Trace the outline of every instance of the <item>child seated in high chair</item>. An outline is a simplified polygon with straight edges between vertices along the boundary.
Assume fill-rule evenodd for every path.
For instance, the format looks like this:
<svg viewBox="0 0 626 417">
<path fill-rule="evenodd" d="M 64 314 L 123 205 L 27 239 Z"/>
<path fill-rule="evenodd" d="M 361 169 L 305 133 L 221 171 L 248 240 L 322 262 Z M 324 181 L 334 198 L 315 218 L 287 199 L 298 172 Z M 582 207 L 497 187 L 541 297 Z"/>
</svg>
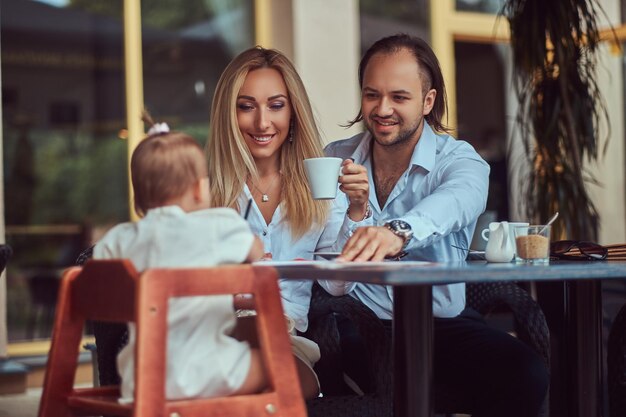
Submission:
<svg viewBox="0 0 626 417">
<path fill-rule="evenodd" d="M 194 139 L 184 133 L 170 132 L 165 124 L 155 124 L 135 150 L 131 159 L 131 173 L 136 211 L 144 217 L 137 222 L 121 224 L 110 230 L 94 248 L 93 258 L 98 259 L 129 258 L 139 272 L 149 268 L 196 267 L 210 267 L 222 264 L 233 264 L 258 260 L 263 256 L 263 245 L 235 210 L 228 208 L 210 208 L 207 165 L 202 149 Z M 244 341 L 239 341 L 230 335 L 237 324 L 232 295 L 212 295 L 208 296 L 172 298 L 169 303 L 168 320 L 166 383 L 166 396 L 169 400 L 196 397 L 212 397 L 261 392 L 266 387 L 267 380 L 260 352 Z M 129 341 L 116 358 L 121 379 L 121 402 L 132 402 L 134 391 L 134 355 L 136 340 L 136 329 L 134 323 L 128 323 Z"/>
</svg>

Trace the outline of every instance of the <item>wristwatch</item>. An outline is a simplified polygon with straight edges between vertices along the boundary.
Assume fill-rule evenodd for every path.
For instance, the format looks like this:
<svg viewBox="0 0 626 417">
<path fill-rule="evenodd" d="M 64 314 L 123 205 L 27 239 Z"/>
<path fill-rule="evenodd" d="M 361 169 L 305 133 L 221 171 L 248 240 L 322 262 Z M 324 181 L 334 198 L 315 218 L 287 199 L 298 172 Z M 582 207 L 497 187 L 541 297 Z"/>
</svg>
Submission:
<svg viewBox="0 0 626 417">
<path fill-rule="evenodd" d="M 404 251 L 408 245 L 413 235 L 413 232 L 410 225 L 406 222 L 402 220 L 396 219 L 388 222 L 383 225 L 396 235 L 404 239 L 403 245 L 399 252 L 400 253 Z"/>
</svg>

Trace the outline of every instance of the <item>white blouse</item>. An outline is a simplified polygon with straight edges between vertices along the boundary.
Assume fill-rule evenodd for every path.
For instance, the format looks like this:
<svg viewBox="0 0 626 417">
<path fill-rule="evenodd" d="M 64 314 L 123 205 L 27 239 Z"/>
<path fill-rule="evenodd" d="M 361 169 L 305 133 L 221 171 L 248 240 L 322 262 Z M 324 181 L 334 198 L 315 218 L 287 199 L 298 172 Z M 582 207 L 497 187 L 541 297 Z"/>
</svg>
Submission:
<svg viewBox="0 0 626 417">
<path fill-rule="evenodd" d="M 312 260 L 314 251 L 339 251 L 357 227 L 373 225 L 371 217 L 360 222 L 354 222 L 347 215 L 349 201 L 346 195 L 338 189 L 336 198 L 331 202 L 330 211 L 326 225 L 315 225 L 300 238 L 294 241 L 289 223 L 283 220 L 283 208 L 280 204 L 274 213 L 270 223 L 267 225 L 254 199 L 247 219 L 253 233 L 260 237 L 264 245 L 264 251 L 272 254 L 272 259 L 279 261 L 293 260 L 297 258 Z M 302 332 L 306 331 L 308 324 L 307 316 L 310 302 L 312 285 L 314 277 L 301 280 L 281 279 L 279 283 L 285 314 L 294 320 L 296 329 Z M 252 197 L 248 187 L 244 184 L 244 189 L 238 201 L 242 215 Z"/>
</svg>

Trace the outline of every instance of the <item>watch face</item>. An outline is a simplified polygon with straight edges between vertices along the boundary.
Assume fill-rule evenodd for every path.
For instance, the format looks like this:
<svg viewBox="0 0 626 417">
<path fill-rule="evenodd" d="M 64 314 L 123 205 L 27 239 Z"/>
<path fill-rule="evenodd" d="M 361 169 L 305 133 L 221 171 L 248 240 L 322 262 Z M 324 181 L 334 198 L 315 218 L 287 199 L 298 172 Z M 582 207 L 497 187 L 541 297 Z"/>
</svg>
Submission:
<svg viewBox="0 0 626 417">
<path fill-rule="evenodd" d="M 390 223 L 390 227 L 399 232 L 403 232 L 404 233 L 409 232 L 412 230 L 410 226 L 407 222 L 400 220 L 392 220 Z"/>
<path fill-rule="evenodd" d="M 413 233 L 410 225 L 406 222 L 402 220 L 396 219 L 389 222 L 384 225 L 395 234 L 400 237 L 404 239 L 404 243 L 401 251 L 405 250 L 413 236 Z"/>
</svg>

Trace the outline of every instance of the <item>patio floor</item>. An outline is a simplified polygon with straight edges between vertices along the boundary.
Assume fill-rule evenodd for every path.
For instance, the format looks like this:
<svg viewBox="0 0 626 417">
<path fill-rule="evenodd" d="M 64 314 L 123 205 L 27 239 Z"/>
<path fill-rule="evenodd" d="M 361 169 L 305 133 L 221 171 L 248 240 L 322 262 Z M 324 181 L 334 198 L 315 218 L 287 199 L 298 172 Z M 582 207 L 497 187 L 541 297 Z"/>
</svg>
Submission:
<svg viewBox="0 0 626 417">
<path fill-rule="evenodd" d="M 42 388 L 29 388 L 25 393 L 12 395 L 0 395 L 0 417 L 36 417 L 38 409 L 39 401 L 42 392 Z"/>
</svg>

